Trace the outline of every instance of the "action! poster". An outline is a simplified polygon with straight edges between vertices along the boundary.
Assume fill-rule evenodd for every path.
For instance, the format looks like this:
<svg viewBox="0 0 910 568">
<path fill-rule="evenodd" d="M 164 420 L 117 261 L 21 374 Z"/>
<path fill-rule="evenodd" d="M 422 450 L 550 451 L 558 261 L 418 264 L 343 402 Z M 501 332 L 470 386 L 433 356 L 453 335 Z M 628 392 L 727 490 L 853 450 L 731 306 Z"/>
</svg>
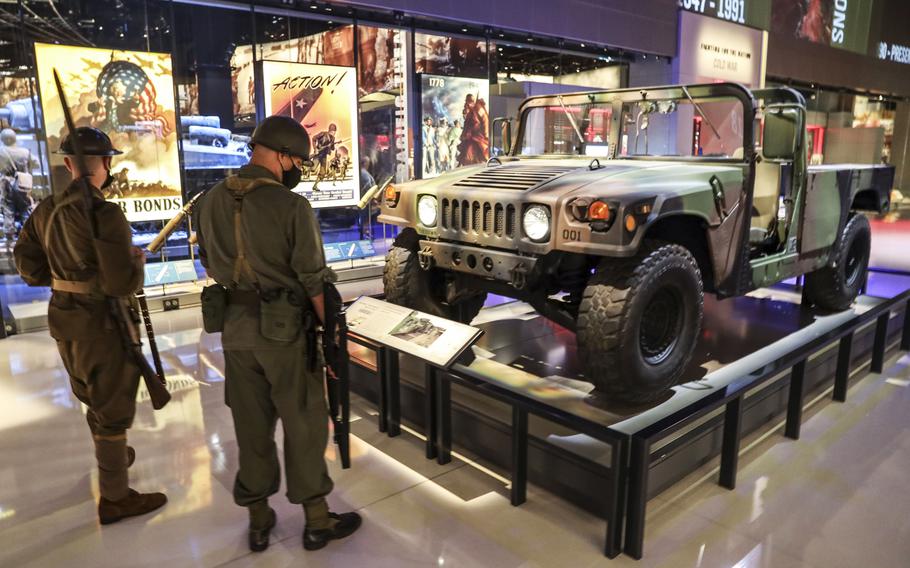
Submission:
<svg viewBox="0 0 910 568">
<path fill-rule="evenodd" d="M 311 159 L 300 184 L 293 190 L 306 196 L 314 208 L 356 205 L 360 198 L 358 167 L 359 161 L 356 69 L 352 67 L 268 61 L 263 61 L 262 68 L 265 96 L 265 115 L 291 116 L 306 128 L 311 140 Z"/>
<path fill-rule="evenodd" d="M 35 43 L 38 80 L 50 158 L 53 191 L 62 191 L 68 184 L 68 176 L 61 155 L 55 153 L 66 133 L 65 120 L 53 77 L 53 68 L 58 70 L 76 127 L 93 126 L 109 134 L 113 145 L 124 153 L 112 158 L 113 183 L 104 191 L 108 200 L 120 205 L 130 222 L 170 219 L 182 206 L 181 188 L 171 59 L 169 54 L 111 50 Z"/>
<path fill-rule="evenodd" d="M 334 65 L 344 66 L 353 64 L 353 26 L 348 25 L 327 31 L 288 40 L 283 40 L 258 44 L 257 59 L 263 60 Z M 240 45 L 235 48 L 231 57 L 232 89 L 234 107 L 235 125 L 252 127 L 255 123 L 256 99 L 254 80 L 254 47 L 250 45 Z"/>
<path fill-rule="evenodd" d="M 431 178 L 457 167 L 485 162 L 489 157 L 490 147 L 489 132 L 490 120 L 487 107 L 489 96 L 489 84 L 487 80 L 449 77 L 422 74 L 422 122 L 421 126 L 423 178 Z"/>
</svg>

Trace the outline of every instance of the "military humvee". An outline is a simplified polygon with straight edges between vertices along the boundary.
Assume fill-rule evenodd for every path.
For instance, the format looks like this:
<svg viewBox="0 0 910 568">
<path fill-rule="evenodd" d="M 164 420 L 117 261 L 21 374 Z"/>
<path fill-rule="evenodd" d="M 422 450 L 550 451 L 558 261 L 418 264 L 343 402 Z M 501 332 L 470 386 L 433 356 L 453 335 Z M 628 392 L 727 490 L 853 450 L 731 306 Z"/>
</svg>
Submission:
<svg viewBox="0 0 910 568">
<path fill-rule="evenodd" d="M 738 84 L 722 83 L 532 97 L 523 102 L 513 149 L 510 120 L 502 123 L 504 155 L 430 179 L 388 187 L 379 220 L 404 227 L 387 256 L 384 283 L 387 300 L 465 323 L 477 314 L 488 292 L 518 298 L 577 335 L 578 355 L 585 376 L 602 394 L 640 401 L 656 397 L 680 379 L 701 331 L 704 291 L 725 299 L 805 273 L 805 297 L 824 310 L 848 309 L 864 282 L 870 251 L 871 227 L 862 212 L 886 212 L 895 170 L 887 165 L 809 165 L 806 120 L 805 100 L 798 92 L 785 88 L 750 90 Z"/>
</svg>

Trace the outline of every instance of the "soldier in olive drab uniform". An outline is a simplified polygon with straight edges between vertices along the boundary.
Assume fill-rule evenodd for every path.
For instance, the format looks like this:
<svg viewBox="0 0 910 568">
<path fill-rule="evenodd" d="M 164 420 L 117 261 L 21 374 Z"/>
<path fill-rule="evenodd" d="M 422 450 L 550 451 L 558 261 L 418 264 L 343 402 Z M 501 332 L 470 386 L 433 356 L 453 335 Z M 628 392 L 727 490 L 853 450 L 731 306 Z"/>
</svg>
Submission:
<svg viewBox="0 0 910 568">
<path fill-rule="evenodd" d="M 249 508 L 250 521 L 249 544 L 252 551 L 266 550 L 277 517 L 266 500 L 280 489 L 280 468 L 273 434 L 279 417 L 285 434 L 285 467 L 289 502 L 302 504 L 307 519 L 302 544 L 310 550 L 324 547 L 330 540 L 348 536 L 358 528 L 362 519 L 356 513 L 330 514 L 325 498 L 333 488 L 324 457 L 328 436 L 328 418 L 321 351 L 306 340 L 307 330 L 278 341 L 264 336 L 262 325 L 267 321 L 261 308 L 263 299 L 281 293 L 295 299 L 286 309 L 300 317 L 293 304 L 306 308 L 324 321 L 323 283 L 334 280 L 334 273 L 326 266 L 319 227 L 309 200 L 288 190 L 298 184 L 304 162 L 309 156 L 309 138 L 304 128 L 288 117 L 275 116 L 265 119 L 252 135 L 253 154 L 248 165 L 207 192 L 197 205 L 195 215 L 200 256 L 209 276 L 227 289 L 222 338 L 225 357 L 225 397 L 233 417 L 239 450 L 239 467 L 234 486 L 235 503 Z M 319 358 L 314 368 L 307 363 L 310 356 Z"/>
<path fill-rule="evenodd" d="M 73 158 L 72 134 L 63 140 L 59 153 L 66 155 L 65 164 L 74 180 L 82 176 L 94 191 L 93 205 L 100 235 L 95 241 L 84 207 L 82 186 L 74 181 L 64 192 L 42 202 L 25 223 L 14 251 L 17 269 L 28 285 L 50 286 L 53 290 L 48 310 L 48 325 L 69 376 L 73 394 L 88 407 L 86 418 L 93 437 L 99 472 L 100 500 L 97 513 L 102 524 L 116 522 L 123 518 L 147 513 L 164 505 L 167 497 L 161 493 L 139 493 L 129 488 L 127 470 L 136 456 L 127 443 L 126 431 L 133 422 L 140 372 L 125 347 L 116 325 L 109 312 L 106 297 L 129 296 L 142 286 L 144 275 L 144 254 L 132 245 L 130 227 L 120 207 L 104 200 L 101 191 L 110 176 L 111 156 L 118 154 L 107 135 L 94 128 L 82 127 L 75 131 L 85 156 L 87 172 L 78 172 Z"/>
</svg>

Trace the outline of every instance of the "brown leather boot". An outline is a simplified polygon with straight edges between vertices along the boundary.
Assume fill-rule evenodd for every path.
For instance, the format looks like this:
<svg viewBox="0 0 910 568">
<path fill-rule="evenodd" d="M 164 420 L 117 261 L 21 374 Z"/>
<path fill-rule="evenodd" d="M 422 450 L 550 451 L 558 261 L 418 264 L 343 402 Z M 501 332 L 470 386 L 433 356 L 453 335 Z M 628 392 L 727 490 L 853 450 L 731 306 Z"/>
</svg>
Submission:
<svg viewBox="0 0 910 568">
<path fill-rule="evenodd" d="M 109 500 L 103 497 L 99 501 L 98 510 L 99 520 L 102 525 L 114 523 L 128 517 L 143 515 L 162 507 L 167 501 L 167 497 L 162 493 L 139 493 L 131 488 L 127 497 L 117 501 Z"/>
</svg>

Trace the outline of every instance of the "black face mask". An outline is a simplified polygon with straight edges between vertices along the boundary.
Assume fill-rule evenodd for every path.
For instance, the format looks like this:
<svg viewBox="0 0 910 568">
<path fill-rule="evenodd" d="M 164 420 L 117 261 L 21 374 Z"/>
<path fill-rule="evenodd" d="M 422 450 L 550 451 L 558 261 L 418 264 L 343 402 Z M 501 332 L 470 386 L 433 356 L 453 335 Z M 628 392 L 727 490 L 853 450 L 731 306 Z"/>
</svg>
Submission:
<svg viewBox="0 0 910 568">
<path fill-rule="evenodd" d="M 282 169 L 282 184 L 290 189 L 294 189 L 300 182 L 302 178 L 302 172 L 291 160 L 292 164 L 291 169 L 286 171 Z"/>
<path fill-rule="evenodd" d="M 100 188 L 102 190 L 107 188 L 114 182 L 114 178 L 112 175 L 110 170 L 107 170 L 107 175 L 105 179 Z"/>
</svg>

